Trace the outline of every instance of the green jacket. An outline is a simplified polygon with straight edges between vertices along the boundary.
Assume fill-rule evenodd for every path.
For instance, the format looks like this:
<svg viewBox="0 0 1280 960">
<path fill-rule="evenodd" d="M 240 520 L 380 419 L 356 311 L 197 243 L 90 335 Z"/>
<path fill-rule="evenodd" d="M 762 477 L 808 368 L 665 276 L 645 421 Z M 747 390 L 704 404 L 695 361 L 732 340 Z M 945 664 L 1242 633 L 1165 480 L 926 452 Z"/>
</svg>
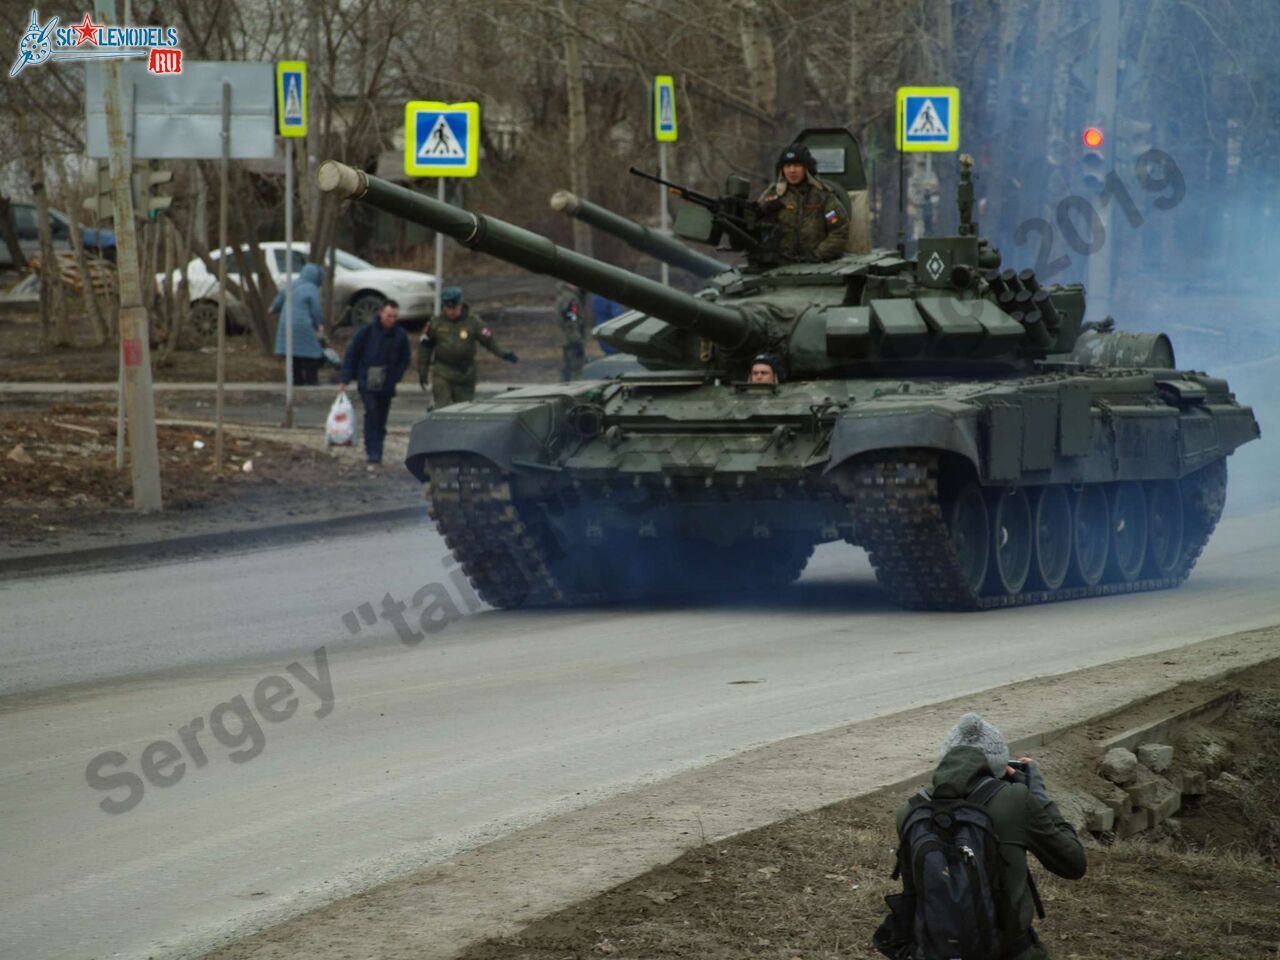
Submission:
<svg viewBox="0 0 1280 960">
<path fill-rule="evenodd" d="M 451 373 L 465 377 L 474 376 L 476 346 L 482 346 L 500 358 L 504 352 L 494 337 L 490 328 L 481 321 L 471 317 L 468 305 L 464 304 L 458 320 L 451 320 L 443 315 L 432 316 L 424 327 L 419 341 L 418 364 L 420 383 L 426 384 L 430 365 L 434 362 L 440 365 L 446 376 Z"/>
<path fill-rule="evenodd" d="M 1064 821 L 1055 803 L 1047 798 L 1041 780 L 1036 794 L 1023 783 L 1011 783 L 996 794 L 986 808 L 1000 842 L 1000 852 L 1004 867 L 1003 886 L 1010 902 L 1000 905 L 1004 915 L 1018 917 L 1020 930 L 1030 929 L 1034 915 L 1034 904 L 1028 882 L 1027 851 L 1031 852 L 1049 872 L 1073 880 L 1083 877 L 1086 870 L 1085 851 L 1073 828 Z M 990 772 L 984 755 L 977 748 L 955 747 L 944 756 L 934 774 L 931 795 L 940 798 L 966 797 Z M 909 810 L 905 803 L 897 812 L 897 826 L 900 832 Z M 1022 956 L 1029 957 L 1048 956 L 1034 950 Z"/>
<path fill-rule="evenodd" d="M 774 234 L 779 255 L 787 259 L 806 259 L 829 260 L 840 256 L 847 248 L 849 228 L 844 205 L 833 187 L 808 174 L 800 184 L 791 185 L 782 177 L 762 194 L 758 202 L 763 211 L 776 225 Z"/>
</svg>

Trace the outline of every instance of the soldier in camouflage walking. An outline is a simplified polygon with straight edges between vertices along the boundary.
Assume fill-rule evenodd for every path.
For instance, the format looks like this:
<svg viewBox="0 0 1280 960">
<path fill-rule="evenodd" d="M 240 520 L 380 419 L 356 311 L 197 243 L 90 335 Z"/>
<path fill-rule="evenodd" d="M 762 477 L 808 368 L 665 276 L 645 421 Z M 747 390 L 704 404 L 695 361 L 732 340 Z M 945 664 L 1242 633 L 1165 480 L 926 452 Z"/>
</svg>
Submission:
<svg viewBox="0 0 1280 960">
<path fill-rule="evenodd" d="M 802 261 L 822 261 L 836 258 L 845 251 L 848 242 L 849 228 L 846 206 L 836 189 L 818 177 L 816 162 L 806 146 L 796 143 L 783 150 L 776 164 L 777 181 L 762 194 L 758 201 L 761 211 L 776 224 L 774 236 L 778 253 L 785 260 Z"/>
<path fill-rule="evenodd" d="M 561 376 L 561 382 L 569 382 L 580 378 L 585 361 L 586 320 L 582 313 L 580 297 L 577 289 L 568 283 L 559 283 L 555 311 L 561 327 L 563 360 Z"/>
<path fill-rule="evenodd" d="M 430 376 L 434 409 L 475 399 L 476 372 L 475 353 L 478 344 L 508 363 L 515 363 L 519 360 L 514 352 L 502 350 L 488 326 L 470 316 L 468 305 L 463 302 L 463 291 L 458 287 L 445 287 L 441 298 L 442 314 L 432 317 L 425 326 L 419 341 L 418 364 L 420 384 L 425 391 Z M 433 362 L 436 369 L 431 373 Z"/>
</svg>

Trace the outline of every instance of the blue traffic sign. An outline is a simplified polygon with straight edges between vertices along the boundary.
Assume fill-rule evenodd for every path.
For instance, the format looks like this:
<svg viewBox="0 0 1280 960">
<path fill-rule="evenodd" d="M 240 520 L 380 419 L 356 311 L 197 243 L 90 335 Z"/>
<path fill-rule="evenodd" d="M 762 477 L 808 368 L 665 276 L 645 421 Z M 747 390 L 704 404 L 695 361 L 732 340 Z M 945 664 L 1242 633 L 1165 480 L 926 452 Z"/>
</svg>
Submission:
<svg viewBox="0 0 1280 960">
<path fill-rule="evenodd" d="M 474 177 L 477 173 L 479 138 L 479 105 L 475 102 L 452 104 L 422 101 L 406 103 L 405 124 L 405 172 L 412 176 Z"/>
<path fill-rule="evenodd" d="M 306 135 L 307 129 L 306 105 L 307 101 L 306 80 L 306 63 L 299 61 L 282 61 L 277 63 L 276 70 L 278 133 L 284 137 L 301 137 Z"/>
<path fill-rule="evenodd" d="M 959 144 L 959 90 L 952 87 L 907 87 L 899 89 L 897 114 L 898 140 L 900 149 L 905 152 L 928 151 L 955 151 Z"/>
<path fill-rule="evenodd" d="M 652 113 L 654 138 L 659 142 L 675 142 L 678 138 L 675 97 L 674 80 L 671 75 L 661 75 L 654 78 L 652 90 Z"/>
</svg>

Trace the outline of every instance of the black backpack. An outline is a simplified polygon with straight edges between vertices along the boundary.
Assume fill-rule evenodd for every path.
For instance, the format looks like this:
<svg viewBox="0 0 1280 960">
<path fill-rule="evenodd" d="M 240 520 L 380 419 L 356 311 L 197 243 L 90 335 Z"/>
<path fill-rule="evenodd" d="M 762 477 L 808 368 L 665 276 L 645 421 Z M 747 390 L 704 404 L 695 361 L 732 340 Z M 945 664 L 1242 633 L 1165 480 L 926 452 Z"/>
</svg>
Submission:
<svg viewBox="0 0 1280 960">
<path fill-rule="evenodd" d="M 891 913 L 874 937 L 875 947 L 892 960 L 1007 960 L 1031 944 L 1027 931 L 1012 931 L 1004 912 L 1007 899 L 1003 894 L 1003 865 L 999 853 L 999 842 L 986 806 L 1007 783 L 987 777 L 965 798 L 936 799 L 923 789 L 909 800 L 908 813 L 902 825 L 894 879 L 903 878 L 903 894 L 886 897 Z"/>
</svg>

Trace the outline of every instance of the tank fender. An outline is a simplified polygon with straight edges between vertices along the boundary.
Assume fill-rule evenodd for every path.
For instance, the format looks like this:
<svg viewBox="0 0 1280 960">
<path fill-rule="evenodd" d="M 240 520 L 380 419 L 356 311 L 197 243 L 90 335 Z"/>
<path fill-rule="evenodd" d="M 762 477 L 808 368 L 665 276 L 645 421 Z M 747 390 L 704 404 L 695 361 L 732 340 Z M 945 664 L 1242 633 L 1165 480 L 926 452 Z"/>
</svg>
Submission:
<svg viewBox="0 0 1280 960">
<path fill-rule="evenodd" d="M 830 473 L 852 458 L 868 452 L 884 449 L 921 448 L 943 450 L 962 456 L 970 462 L 977 473 L 982 474 L 977 415 L 960 416 L 936 410 L 926 409 L 845 416 L 836 421 L 830 439 L 830 460 L 823 473 Z"/>
<path fill-rule="evenodd" d="M 539 461 L 545 448 L 545 438 L 551 427 L 551 405 L 543 404 L 518 413 L 486 418 L 472 416 L 465 419 L 429 415 L 412 427 L 405 465 L 418 480 L 425 482 L 429 479 L 426 460 L 433 455 L 452 453 L 467 453 L 484 457 L 505 472 L 515 471 L 512 460 Z"/>
</svg>

